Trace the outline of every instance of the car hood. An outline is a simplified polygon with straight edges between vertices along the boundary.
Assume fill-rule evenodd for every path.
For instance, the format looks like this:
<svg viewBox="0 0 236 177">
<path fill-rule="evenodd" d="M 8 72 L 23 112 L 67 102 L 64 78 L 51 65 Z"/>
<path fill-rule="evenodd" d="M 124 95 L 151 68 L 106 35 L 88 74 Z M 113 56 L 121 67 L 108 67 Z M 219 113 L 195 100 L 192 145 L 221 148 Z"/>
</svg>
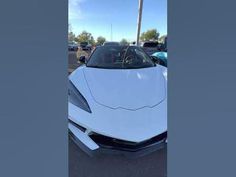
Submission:
<svg viewBox="0 0 236 177">
<path fill-rule="evenodd" d="M 154 67 L 138 69 L 105 69 L 84 67 L 83 71 L 85 79 L 91 94 L 94 101 L 101 105 L 108 107 L 112 109 L 122 109 L 135 110 L 140 109 L 146 107 L 153 107 L 159 104 L 165 99 L 166 95 L 165 80 L 160 67 Z"/>
</svg>

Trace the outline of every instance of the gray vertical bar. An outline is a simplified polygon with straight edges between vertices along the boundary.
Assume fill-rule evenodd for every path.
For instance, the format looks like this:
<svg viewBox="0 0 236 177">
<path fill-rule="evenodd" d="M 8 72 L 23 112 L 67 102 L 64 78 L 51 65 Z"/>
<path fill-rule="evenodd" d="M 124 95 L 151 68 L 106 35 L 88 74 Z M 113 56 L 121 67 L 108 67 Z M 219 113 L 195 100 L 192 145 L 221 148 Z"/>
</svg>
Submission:
<svg viewBox="0 0 236 177">
<path fill-rule="evenodd" d="M 235 48 L 236 34 L 235 12 L 236 2 L 228 0 L 224 1 L 216 0 L 182 0 L 178 1 L 174 0 L 168 0 L 168 95 L 168 173 L 168 177 L 209 177 L 236 176 L 235 165 L 235 154 L 236 144 L 235 137 L 236 131 L 235 127 L 236 123 L 235 99 L 236 81 L 235 83 L 236 69 L 236 52 Z"/>
<path fill-rule="evenodd" d="M 140 46 L 139 45 L 140 32 L 141 28 L 142 16 L 143 3 L 143 0 L 139 0 L 138 16 L 137 25 L 137 32 L 136 45 Z"/>
<path fill-rule="evenodd" d="M 67 127 L 67 32 L 68 25 L 67 20 L 67 0 L 58 1 L 56 0 L 27 0 L 15 1 L 1 0 L 0 7 L 0 177 L 64 177 L 68 176 Z"/>
</svg>

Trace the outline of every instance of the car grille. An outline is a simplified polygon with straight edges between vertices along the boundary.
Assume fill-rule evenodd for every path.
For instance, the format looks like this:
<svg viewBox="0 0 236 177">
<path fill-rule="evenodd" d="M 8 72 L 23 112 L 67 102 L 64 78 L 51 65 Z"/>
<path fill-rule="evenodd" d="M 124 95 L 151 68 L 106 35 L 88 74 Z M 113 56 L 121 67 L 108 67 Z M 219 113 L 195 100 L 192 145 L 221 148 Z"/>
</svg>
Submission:
<svg viewBox="0 0 236 177">
<path fill-rule="evenodd" d="M 142 149 L 147 148 L 154 145 L 159 144 L 165 141 L 167 137 L 167 132 L 165 132 L 148 140 L 138 143 L 127 141 L 111 138 L 109 137 L 94 133 L 91 134 L 90 137 L 94 141 L 101 147 L 103 148 L 107 148 L 119 150 L 132 151 L 132 152 L 141 150 Z"/>
</svg>

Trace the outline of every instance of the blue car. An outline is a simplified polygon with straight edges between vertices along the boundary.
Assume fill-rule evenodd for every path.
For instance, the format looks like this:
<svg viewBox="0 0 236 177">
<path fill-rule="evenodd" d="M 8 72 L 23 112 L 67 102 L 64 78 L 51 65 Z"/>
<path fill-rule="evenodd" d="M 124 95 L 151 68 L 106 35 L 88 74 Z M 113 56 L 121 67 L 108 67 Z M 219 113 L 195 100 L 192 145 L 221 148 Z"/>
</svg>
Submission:
<svg viewBox="0 0 236 177">
<path fill-rule="evenodd" d="M 154 56 L 161 60 L 163 63 L 163 65 L 167 67 L 167 52 L 156 52 L 151 55 Z"/>
</svg>

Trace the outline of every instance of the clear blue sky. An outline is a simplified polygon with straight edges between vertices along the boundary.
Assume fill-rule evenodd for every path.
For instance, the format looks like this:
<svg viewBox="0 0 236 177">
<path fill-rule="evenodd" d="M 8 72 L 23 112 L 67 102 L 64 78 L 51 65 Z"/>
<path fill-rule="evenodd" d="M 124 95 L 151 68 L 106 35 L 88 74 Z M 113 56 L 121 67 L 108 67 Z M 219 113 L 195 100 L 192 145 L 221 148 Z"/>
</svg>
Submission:
<svg viewBox="0 0 236 177">
<path fill-rule="evenodd" d="M 123 37 L 130 41 L 136 40 L 137 19 L 138 11 L 138 0 L 69 0 L 69 11 L 68 9 L 69 22 L 72 27 L 72 31 L 77 35 L 84 30 L 88 31 L 93 35 L 95 39 L 100 35 L 105 37 L 109 41 L 111 38 L 111 23 L 112 25 L 113 37 L 113 41 L 120 41 Z M 143 12 L 142 21 L 141 32 L 151 29 L 155 28 L 159 31 L 161 35 L 167 34 L 167 0 L 143 0 Z"/>
</svg>

